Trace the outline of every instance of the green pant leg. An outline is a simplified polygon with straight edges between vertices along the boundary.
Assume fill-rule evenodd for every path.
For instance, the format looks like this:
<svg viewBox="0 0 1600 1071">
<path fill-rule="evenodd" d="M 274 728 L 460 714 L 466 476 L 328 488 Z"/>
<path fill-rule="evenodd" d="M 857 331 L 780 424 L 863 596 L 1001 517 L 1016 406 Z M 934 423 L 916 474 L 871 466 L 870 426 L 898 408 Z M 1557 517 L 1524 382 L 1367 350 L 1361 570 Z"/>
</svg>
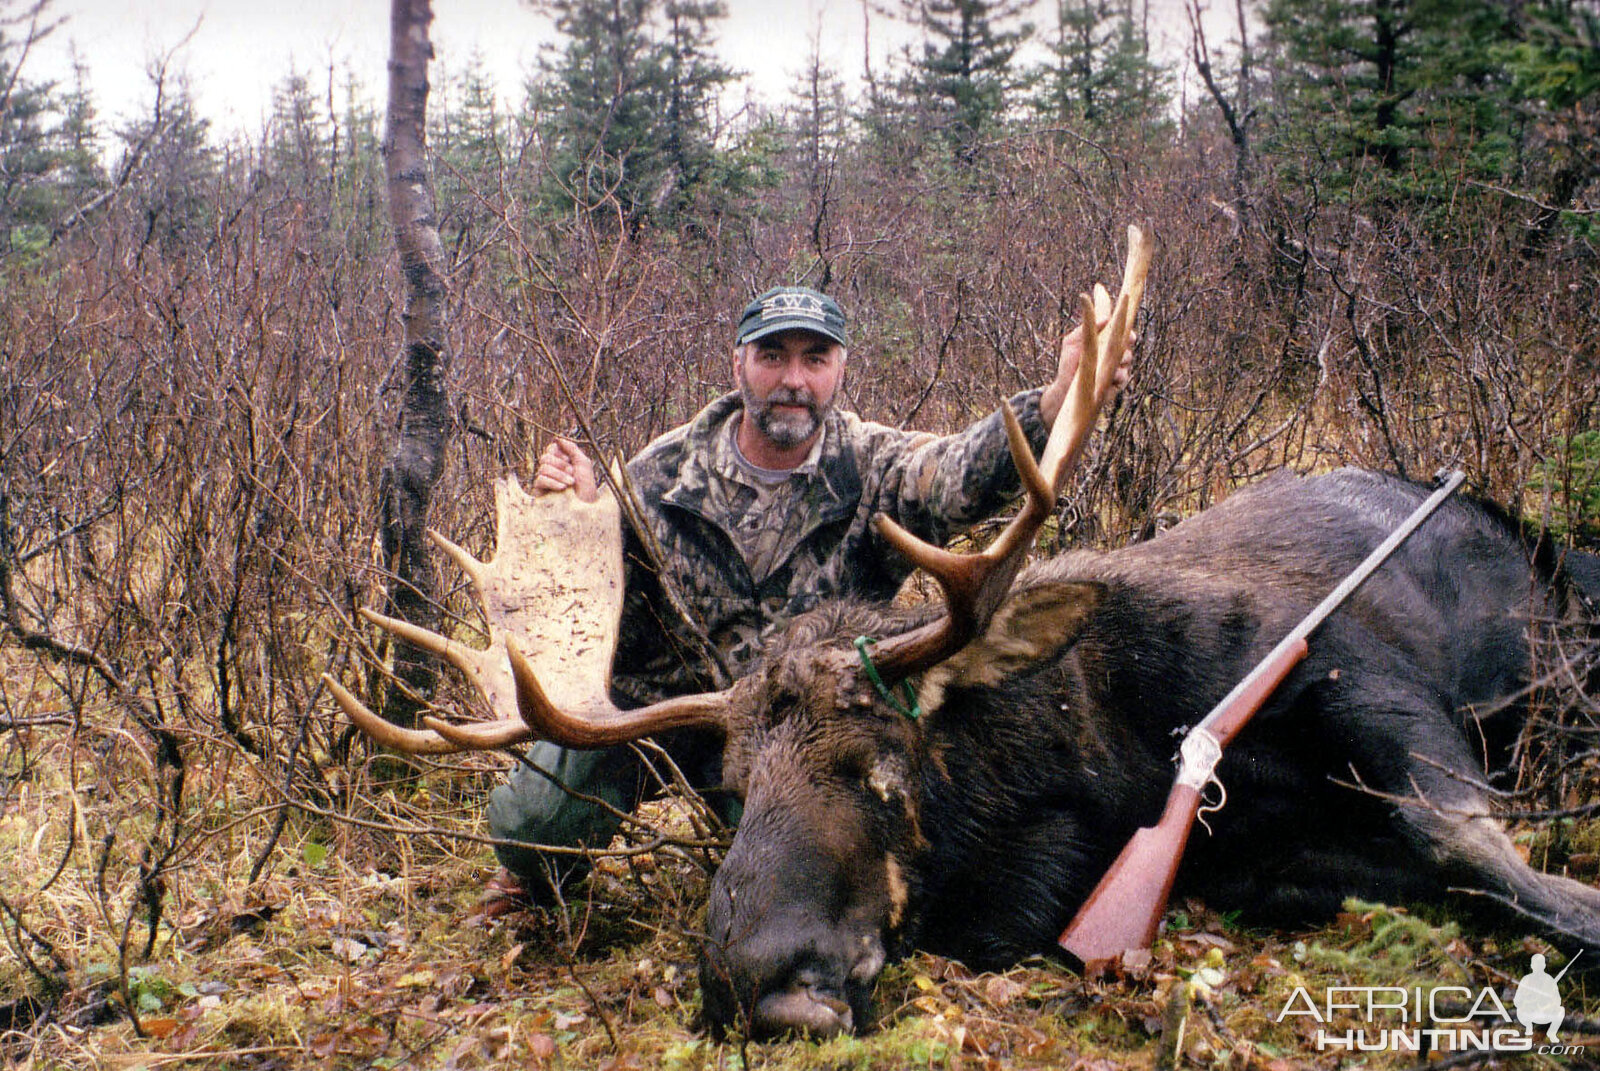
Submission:
<svg viewBox="0 0 1600 1071">
<path fill-rule="evenodd" d="M 488 828 L 494 837 L 534 845 L 605 848 L 621 825 L 620 817 L 603 805 L 573 795 L 592 796 L 625 813 L 637 803 L 641 762 L 627 746 L 596 750 L 567 749 L 546 741 L 536 741 L 512 771 L 507 783 L 491 791 L 487 811 Z M 586 875 L 591 865 L 583 856 L 543 852 L 536 849 L 495 845 L 500 862 L 538 893 L 548 884 L 562 885 Z"/>
</svg>

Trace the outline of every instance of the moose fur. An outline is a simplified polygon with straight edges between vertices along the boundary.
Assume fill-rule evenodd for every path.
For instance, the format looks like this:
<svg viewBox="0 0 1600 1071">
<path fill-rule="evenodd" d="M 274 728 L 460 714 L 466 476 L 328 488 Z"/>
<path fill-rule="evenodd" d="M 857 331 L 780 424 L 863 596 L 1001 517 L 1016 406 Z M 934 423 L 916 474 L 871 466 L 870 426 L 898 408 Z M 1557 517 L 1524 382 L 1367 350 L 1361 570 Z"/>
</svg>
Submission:
<svg viewBox="0 0 1600 1071">
<path fill-rule="evenodd" d="M 826 1034 L 864 1024 L 874 981 L 886 960 L 915 946 L 990 968 L 1047 950 L 1132 832 L 1155 821 L 1172 782 L 1178 738 L 1427 494 L 1428 488 L 1366 471 L 1344 470 L 1321 476 L 1272 475 L 1150 541 L 1107 553 L 1071 552 L 1026 568 L 983 635 L 916 683 L 923 715 L 914 721 L 894 709 L 842 651 L 860 634 L 884 637 L 920 624 L 928 611 L 839 604 L 800 619 L 759 670 L 735 686 L 724 761 L 725 781 L 745 798 L 744 818 L 711 890 L 701 974 L 708 1022 L 766 1033 L 790 1029 Z M 1593 651 L 1595 559 L 1573 555 L 1570 568 L 1493 506 L 1456 498 L 1437 512 L 1311 640 L 1311 652 L 1230 748 L 1217 771 L 1228 801 L 1191 840 L 1177 888 L 1262 924 L 1327 919 L 1348 896 L 1399 903 L 1451 899 L 1461 908 L 1497 911 L 1560 942 L 1600 945 L 1600 893 L 1580 883 L 1529 869 L 1492 813 L 1490 785 L 1503 785 L 1525 725 L 1536 648 L 1574 637 Z"/>
</svg>

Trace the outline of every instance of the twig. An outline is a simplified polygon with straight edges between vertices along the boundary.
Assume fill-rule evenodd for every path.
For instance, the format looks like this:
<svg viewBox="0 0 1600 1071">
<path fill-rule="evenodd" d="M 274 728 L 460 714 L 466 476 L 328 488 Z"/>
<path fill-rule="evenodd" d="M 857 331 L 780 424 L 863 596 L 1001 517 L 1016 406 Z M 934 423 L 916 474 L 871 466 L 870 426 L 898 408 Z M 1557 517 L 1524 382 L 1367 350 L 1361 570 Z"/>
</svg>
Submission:
<svg viewBox="0 0 1600 1071">
<path fill-rule="evenodd" d="M 1600 208 L 1586 208 L 1562 207 L 1549 204 L 1530 195 L 1487 182 L 1468 178 L 1464 180 L 1467 185 L 1485 189 L 1532 205 L 1546 212 L 1586 216 L 1600 214 Z"/>
</svg>

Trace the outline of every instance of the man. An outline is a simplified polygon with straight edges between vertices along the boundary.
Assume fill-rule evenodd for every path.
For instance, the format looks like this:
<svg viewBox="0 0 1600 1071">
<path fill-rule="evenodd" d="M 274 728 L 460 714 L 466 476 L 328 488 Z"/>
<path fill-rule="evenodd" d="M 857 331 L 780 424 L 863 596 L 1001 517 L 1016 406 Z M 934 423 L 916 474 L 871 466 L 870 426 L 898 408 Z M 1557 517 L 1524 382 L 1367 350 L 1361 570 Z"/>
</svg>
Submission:
<svg viewBox="0 0 1600 1071">
<path fill-rule="evenodd" d="M 722 687 L 752 669 L 765 639 L 800 614 L 836 596 L 891 599 L 912 568 L 881 541 L 870 521 L 880 511 L 926 541 L 941 544 L 1004 507 L 1020 487 L 998 413 L 946 438 L 888 428 L 834 407 L 848 358 L 845 316 L 833 298 L 805 287 L 779 287 L 762 294 L 743 309 L 731 361 L 736 390 L 714 401 L 690 422 L 651 443 L 626 466 L 644 530 L 626 531 L 627 593 L 613 676 L 614 700 L 623 707 Z M 533 845 L 604 847 L 648 786 L 642 760 L 628 747 L 582 753 L 539 741 L 490 799 L 487 820 L 495 837 Z M 500 846 L 499 892 L 542 895 L 585 870 L 581 857 Z M 1061 408 L 1081 356 L 1081 327 L 1063 339 L 1056 376 L 1045 387 L 1021 393 L 1010 400 L 1037 453 Z M 536 494 L 573 489 L 586 500 L 596 496 L 593 464 L 575 444 L 559 437 L 545 449 L 533 485 Z M 717 743 L 693 737 L 670 745 L 676 762 L 699 785 L 715 788 L 720 754 Z M 1125 354 L 1115 385 L 1126 383 L 1131 358 Z"/>
</svg>

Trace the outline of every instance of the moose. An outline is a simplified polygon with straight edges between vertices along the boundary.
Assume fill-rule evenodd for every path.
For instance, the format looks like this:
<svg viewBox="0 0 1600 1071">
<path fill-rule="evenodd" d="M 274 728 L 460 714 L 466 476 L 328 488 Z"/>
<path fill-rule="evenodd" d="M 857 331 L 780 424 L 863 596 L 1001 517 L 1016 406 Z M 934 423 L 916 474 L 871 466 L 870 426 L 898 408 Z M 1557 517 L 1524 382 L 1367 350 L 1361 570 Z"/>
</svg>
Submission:
<svg viewBox="0 0 1600 1071">
<path fill-rule="evenodd" d="M 365 616 L 442 655 L 476 679 L 499 718 L 461 725 L 430 717 L 425 730 L 400 729 L 376 717 L 330 679 L 348 716 L 382 744 L 417 753 L 499 746 L 538 736 L 574 747 L 603 747 L 690 725 L 723 734 L 725 782 L 745 803 L 735 836 L 711 884 L 699 974 L 710 1027 L 823 1036 L 866 1026 L 875 981 L 887 961 L 915 946 L 989 969 L 1048 949 L 1132 832 L 1158 815 L 1172 780 L 1177 734 L 1196 721 L 1429 491 L 1417 483 L 1365 470 L 1270 475 L 1152 539 L 1107 552 L 1077 550 L 1023 565 L 1094 423 L 1118 354 L 1088 333 L 1079 384 L 1037 463 L 1010 410 L 1006 427 L 1027 495 L 1017 516 L 983 552 L 956 555 L 881 522 L 884 538 L 938 580 L 943 604 L 827 604 L 794 621 L 757 669 L 725 690 L 623 711 L 606 696 L 621 551 L 604 550 L 600 580 L 577 581 L 571 550 L 617 543 L 615 505 L 578 503 L 570 493 L 529 498 L 510 480 L 500 484 L 497 558 L 487 564 L 434 536 L 471 574 L 489 620 L 490 648 L 480 651 L 369 612 Z M 1528 866 L 1494 813 L 1495 787 L 1529 722 L 1536 649 L 1566 643 L 1573 674 L 1595 676 L 1597 561 L 1531 538 L 1501 509 L 1457 498 L 1440 510 L 1311 638 L 1311 651 L 1226 753 L 1217 771 L 1229 799 L 1186 853 L 1178 889 L 1266 925 L 1328 918 L 1348 896 L 1399 903 L 1438 900 L 1520 921 L 1562 945 L 1600 946 L 1600 890 Z M 527 560 L 532 544 L 557 542 L 563 559 L 541 575 Z M 567 607 L 593 604 L 602 609 L 580 622 Z"/>
</svg>

